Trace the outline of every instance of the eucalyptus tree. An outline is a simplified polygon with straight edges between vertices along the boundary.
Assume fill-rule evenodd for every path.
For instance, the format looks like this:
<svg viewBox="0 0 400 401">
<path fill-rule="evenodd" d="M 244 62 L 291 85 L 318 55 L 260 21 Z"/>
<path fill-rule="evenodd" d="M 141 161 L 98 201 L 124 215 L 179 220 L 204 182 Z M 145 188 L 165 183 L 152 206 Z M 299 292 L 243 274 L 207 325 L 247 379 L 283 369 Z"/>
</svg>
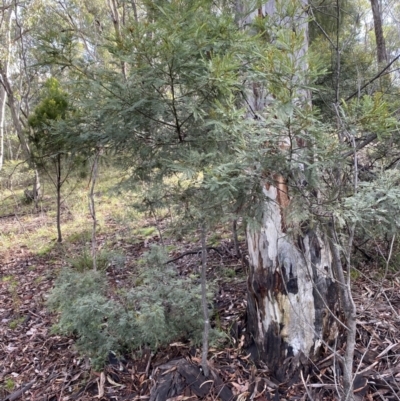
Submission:
<svg viewBox="0 0 400 401">
<path fill-rule="evenodd" d="M 276 134 L 283 161 L 273 169 L 264 171 L 264 176 L 261 183 L 265 200 L 259 229 L 249 228 L 247 237 L 250 262 L 248 305 L 248 325 L 257 346 L 258 356 L 283 380 L 309 361 L 317 358 L 322 347 L 329 347 L 338 334 L 341 323 L 337 318 L 338 309 L 345 311 L 347 323 L 355 322 L 354 310 L 351 306 L 351 295 L 345 285 L 342 270 L 333 256 L 337 243 L 332 243 L 327 228 L 332 222 L 316 218 L 312 210 L 319 207 L 321 197 L 318 193 L 319 174 L 314 166 L 319 139 L 318 125 L 312 112 L 309 86 L 314 78 L 310 64 L 313 60 L 308 51 L 308 17 L 305 11 L 307 4 L 303 2 L 270 1 L 253 11 L 241 8 L 243 27 L 252 23 L 267 34 L 263 53 L 265 58 L 257 69 L 261 72 L 248 91 L 251 117 L 270 123 L 271 135 Z M 346 393 L 351 390 L 352 353 L 346 366 Z M 339 307 L 339 290 L 343 302 Z"/>
<path fill-rule="evenodd" d="M 346 14 L 349 22 L 355 15 L 342 12 L 340 0 L 331 8 L 335 13 L 329 30 L 316 18 L 314 27 L 321 35 L 313 34 L 314 44 L 309 48 L 307 21 L 315 15 L 304 1 L 272 0 L 256 8 L 238 2 L 237 14 L 230 8 L 218 8 L 214 0 L 176 0 L 171 2 L 145 1 L 142 8 L 135 2 L 132 7 L 132 18 L 122 23 L 123 6 L 110 1 L 114 34 L 99 44 L 104 60 L 94 63 L 82 52 L 80 57 L 68 59 L 62 47 L 54 47 L 54 41 L 47 40 L 47 55 L 54 51 L 54 61 L 79 71 L 74 80 L 80 110 L 84 110 L 74 124 L 75 143 L 91 142 L 116 153 L 131 174 L 127 186 L 145 182 L 148 188 L 146 202 L 151 205 L 175 205 L 182 220 L 209 227 L 228 215 L 241 215 L 247 219 L 250 263 L 248 298 L 248 328 L 255 345 L 255 357 L 264 361 L 279 379 L 283 379 L 316 358 L 323 349 L 331 349 L 344 365 L 344 398 L 352 399 L 352 363 L 355 329 L 355 312 L 350 290 L 351 248 L 355 226 L 361 219 L 356 207 L 361 193 L 365 194 L 370 186 L 362 184 L 363 191 L 358 192 L 360 155 L 369 157 L 374 151 L 369 144 L 396 143 L 393 133 L 397 125 L 388 104 L 378 93 L 363 94 L 361 85 L 356 85 L 357 67 L 369 72 L 369 61 L 349 60 L 343 54 L 361 55 L 361 46 L 357 39 L 357 23 L 344 29 L 340 22 Z M 331 347 L 340 329 L 347 331 L 347 349 L 344 359 Z M 330 60 L 318 58 L 312 48 L 316 44 L 331 51 Z M 81 41 L 75 32 L 66 43 L 75 45 Z M 316 102 L 318 83 L 324 96 Z M 344 259 L 347 266 L 347 273 L 341 264 Z M 361 76 L 363 84 L 370 79 Z"/>
<path fill-rule="evenodd" d="M 271 18 L 257 18 L 254 25 L 251 16 L 260 14 L 259 10 L 249 13 L 242 9 L 242 26 L 252 25 L 252 29 L 238 29 L 233 12 L 215 13 L 211 1 L 173 1 L 152 9 L 152 19 L 137 23 L 125 32 L 123 46 L 117 45 L 112 53 L 116 62 L 123 60 L 127 67 L 125 71 L 97 69 L 95 81 L 89 82 L 85 92 L 92 95 L 83 98 L 86 110 L 93 110 L 81 127 L 86 136 L 98 137 L 104 144 L 123 149 L 135 163 L 131 179 L 149 181 L 164 202 L 173 198 L 184 212 L 190 213 L 199 191 L 208 190 L 208 201 L 202 203 L 205 209 L 216 201 L 222 213 L 241 213 L 249 220 L 248 240 L 251 265 L 248 300 L 249 328 L 257 345 L 258 354 L 281 379 L 286 375 L 288 366 L 296 370 L 302 357 L 316 358 L 322 345 L 328 346 L 337 334 L 340 323 L 336 316 L 339 301 L 336 280 L 342 280 L 340 267 L 332 263 L 332 252 L 337 244 L 330 246 L 327 235 L 309 210 L 319 208 L 320 197 L 314 193 L 319 177 L 315 169 L 302 167 L 314 165 L 312 146 L 321 145 L 320 132 L 310 105 L 308 86 L 318 73 L 307 68 L 306 18 L 296 2 L 269 3 L 261 8 L 261 14 L 270 11 Z M 308 200 L 305 209 L 296 220 L 294 210 L 298 211 L 296 197 Z M 288 193 L 289 185 L 294 195 Z"/>
<path fill-rule="evenodd" d="M 36 70 L 31 68 L 32 60 L 32 55 L 29 50 L 29 27 L 30 21 L 24 12 L 25 8 L 28 4 L 12 1 L 4 3 L 2 10 L 3 22 L 8 21 L 2 25 L 3 32 L 6 45 L 0 61 L 0 77 L 2 88 L 7 99 L 7 104 L 10 111 L 11 119 L 21 147 L 23 156 L 28 164 L 34 171 L 34 181 L 33 190 L 26 190 L 27 198 L 34 199 L 36 203 L 40 196 L 40 179 L 39 174 L 31 158 L 31 152 L 26 134 L 27 118 L 29 114 L 30 103 L 33 93 L 33 88 L 37 80 Z M 28 2 L 32 8 L 31 13 L 35 8 L 35 1 Z"/>
<path fill-rule="evenodd" d="M 4 71 L 4 75 L 7 76 L 8 72 L 10 56 L 11 44 L 11 14 L 12 16 L 11 4 L 5 4 L 2 13 L 2 17 L 0 26 L 0 30 L 2 41 L 5 45 L 2 50 L 0 61 L 1 65 L 1 70 Z M 2 169 L 4 157 L 4 140 L 6 104 L 7 96 L 6 89 L 3 84 L 0 87 L 0 170 Z"/>
<path fill-rule="evenodd" d="M 0 94 L 0 170 L 3 165 L 4 149 L 4 145 L 5 113 L 6 115 L 5 109 L 7 98 L 7 90 L 6 85 L 8 81 L 11 47 L 11 34 L 12 26 L 11 22 L 13 7 L 12 2 L 7 3 L 3 3 L 3 6 L 1 10 L 1 17 L 0 32 L 2 41 L 5 45 L 2 49 L 0 56 L 0 74 L 1 79 Z"/>
</svg>

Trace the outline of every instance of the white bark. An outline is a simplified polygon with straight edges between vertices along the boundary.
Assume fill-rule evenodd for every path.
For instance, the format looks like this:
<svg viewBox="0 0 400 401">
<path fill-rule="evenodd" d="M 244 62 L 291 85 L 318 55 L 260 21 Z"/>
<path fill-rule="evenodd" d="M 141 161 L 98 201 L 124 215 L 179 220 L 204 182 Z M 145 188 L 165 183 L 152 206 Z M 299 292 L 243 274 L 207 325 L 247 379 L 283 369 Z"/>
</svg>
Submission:
<svg viewBox="0 0 400 401">
<path fill-rule="evenodd" d="M 323 234 L 311 229 L 305 224 L 301 235 L 295 237 L 286 232 L 285 210 L 290 202 L 286 178 L 273 172 L 267 172 L 271 179 L 263 183 L 264 193 L 266 200 L 261 229 L 255 232 L 250 230 L 247 234 L 250 264 L 248 311 L 249 327 L 255 341 L 259 359 L 263 359 L 279 378 L 284 379 L 290 363 L 296 368 L 302 356 L 313 359 L 318 353 L 322 344 L 333 340 L 337 333 L 336 317 L 331 312 L 336 312 L 338 300 L 337 289 L 331 267 L 332 260 L 329 245 Z M 303 7 L 307 3 L 303 0 L 298 2 L 298 14 L 290 17 L 284 16 L 279 8 L 284 7 L 284 1 L 277 3 L 272 0 L 247 15 L 242 6 L 241 13 L 245 15 L 241 26 L 247 26 L 255 16 L 278 18 L 280 23 L 294 29 L 295 34 L 304 36 L 303 46 L 292 56 L 295 61 L 299 72 L 303 72 L 308 68 L 304 60 L 308 49 L 307 20 Z M 253 113 L 259 115 L 268 114 L 269 94 L 255 82 L 248 97 Z M 310 106 L 309 91 L 298 89 L 293 98 L 293 102 Z M 303 73 L 293 78 L 293 83 L 301 88 Z M 297 144 L 300 149 L 306 145 L 302 140 Z M 284 138 L 282 148 L 286 146 Z"/>
<path fill-rule="evenodd" d="M 6 93 L 4 88 L 0 87 L 0 170 L 1 170 L 3 166 L 4 154 L 4 141 L 5 121 L 5 111 L 6 97 Z"/>
<path fill-rule="evenodd" d="M 10 24 L 11 18 L 11 8 L 3 10 L 3 20 L 1 26 L 3 35 L 1 35 L 5 45 L 1 54 L 1 58 L 3 66 L 4 72 L 7 76 L 8 73 L 10 54 L 11 36 L 10 38 L 11 28 Z M 5 109 L 7 97 L 6 88 L 2 85 L 0 85 L 0 170 L 2 169 L 4 157 L 4 146 L 5 124 Z"/>
<path fill-rule="evenodd" d="M 318 353 L 323 341 L 329 342 L 334 339 L 337 333 L 337 324 L 329 309 L 334 311 L 337 298 L 335 285 L 332 277 L 330 248 L 323 237 L 310 230 L 300 238 L 293 238 L 286 234 L 282 203 L 282 188 L 267 184 L 263 190 L 267 199 L 261 229 L 256 232 L 249 231 L 247 235 L 251 270 L 249 282 L 249 295 L 254 297 L 254 309 L 251 313 L 256 319 L 258 327 L 252 327 L 259 354 L 271 367 L 276 368 L 288 357 L 302 354 L 313 359 Z M 249 302 L 251 308 L 253 302 Z"/>
</svg>

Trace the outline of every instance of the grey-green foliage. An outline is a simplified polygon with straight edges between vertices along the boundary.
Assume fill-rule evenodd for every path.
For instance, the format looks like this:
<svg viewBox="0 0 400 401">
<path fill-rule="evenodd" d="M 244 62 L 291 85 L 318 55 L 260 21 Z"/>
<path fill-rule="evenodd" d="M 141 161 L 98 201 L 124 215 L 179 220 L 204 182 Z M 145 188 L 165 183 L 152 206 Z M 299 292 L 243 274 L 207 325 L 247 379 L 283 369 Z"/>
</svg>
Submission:
<svg viewBox="0 0 400 401">
<path fill-rule="evenodd" d="M 357 193 L 352 196 L 345 199 L 344 204 L 344 218 L 348 221 L 356 223 L 371 235 L 382 235 L 386 233 L 394 233 L 398 231 L 400 227 L 400 190 L 399 186 L 400 180 L 400 172 L 397 170 L 389 170 L 378 175 L 376 179 L 372 181 L 360 182 Z"/>
<path fill-rule="evenodd" d="M 144 204 L 159 207 L 178 205 L 176 212 L 185 217 L 194 212 L 185 206 L 195 203 L 205 205 L 203 188 L 214 201 L 202 215 L 208 215 L 217 208 L 228 208 L 244 193 L 248 194 L 253 188 L 252 182 L 240 172 L 246 171 L 248 161 L 244 152 L 247 140 L 255 131 L 260 138 L 265 130 L 251 120 L 244 119 L 242 91 L 249 59 L 258 57 L 252 50 L 255 46 L 255 41 L 239 30 L 232 16 L 225 13 L 215 13 L 212 2 L 208 0 L 181 2 L 165 2 L 157 8 L 157 18 L 151 21 L 141 21 L 124 34 L 124 51 L 110 47 L 113 57 L 126 63 L 128 73 L 125 77 L 105 68 L 96 72 L 96 81 L 83 80 L 80 97 L 85 115 L 81 123 L 75 124 L 81 130 L 80 137 L 99 140 L 117 151 L 125 165 L 131 166 L 129 188 L 141 181 L 153 186 L 159 197 L 146 197 Z M 225 215 L 218 209 L 219 216 Z"/>
<path fill-rule="evenodd" d="M 149 20 L 141 19 L 122 34 L 121 44 L 108 46 L 113 64 L 87 66 L 92 72 L 74 84 L 77 113 L 72 121 L 61 121 L 66 125 L 63 131 L 77 147 L 79 141 L 95 142 L 116 153 L 120 163 L 127 169 L 124 187 L 130 189 L 143 185 L 143 198 L 139 202 L 153 212 L 158 209 L 169 208 L 180 225 L 197 226 L 200 219 L 210 226 L 239 214 L 252 219 L 261 215 L 264 199 L 262 181 L 277 172 L 290 177 L 293 161 L 301 164 L 304 153 L 295 142 L 315 143 L 314 116 L 305 99 L 297 99 L 296 93 L 310 89 L 323 69 L 316 59 L 307 55 L 307 69 L 299 68 L 300 62 L 293 63 L 293 53 L 298 53 L 304 45 L 303 35 L 293 35 L 294 26 L 289 27 L 267 19 L 257 19 L 257 27 L 250 36 L 246 30 L 240 29 L 229 9 L 216 12 L 215 2 L 209 0 L 186 1 L 160 2 L 152 12 L 157 16 Z M 271 93 L 266 109 L 257 113 L 250 106 L 253 95 L 257 91 L 253 83 Z M 281 146 L 289 137 L 293 146 L 286 152 L 281 151 Z M 122 63 L 126 66 L 126 74 L 120 73 L 114 68 Z M 275 41 L 265 39 L 271 33 Z"/>
<path fill-rule="evenodd" d="M 67 335 L 75 334 L 78 338 L 77 347 L 81 352 L 90 356 L 95 367 L 101 366 L 110 351 L 119 351 L 128 345 L 135 346 L 134 342 L 135 322 L 131 312 L 125 310 L 120 304 L 106 298 L 106 279 L 100 272 L 91 271 L 77 272 L 71 269 L 64 269 L 58 278 L 48 300 L 48 305 L 52 310 L 60 312 L 59 322 L 53 326 L 55 332 Z"/>
<path fill-rule="evenodd" d="M 59 276 L 49 297 L 48 304 L 51 310 L 59 312 L 59 320 L 54 326 L 55 332 L 67 335 L 77 335 L 77 349 L 90 357 L 95 367 L 100 367 L 105 361 L 110 351 L 120 353 L 127 349 L 134 349 L 144 345 L 155 349 L 160 346 L 166 345 L 175 340 L 189 339 L 196 343 L 200 342 L 203 324 L 200 303 L 200 286 L 196 278 L 180 278 L 173 266 L 164 264 L 167 256 L 158 248 L 152 248 L 143 261 L 140 276 L 137 280 L 137 285 L 125 294 L 119 294 L 119 301 L 112 300 L 107 297 L 107 279 L 100 271 L 85 271 L 81 272 L 71 269 L 64 269 Z M 214 339 L 219 334 L 214 331 Z"/>
<path fill-rule="evenodd" d="M 197 344 L 201 341 L 203 322 L 201 307 L 200 283 L 197 277 L 180 277 L 173 265 L 166 263 L 166 254 L 160 247 L 153 247 L 145 257 L 145 267 L 141 271 L 139 279 L 140 285 L 129 292 L 127 298 L 131 307 L 137 310 L 137 320 L 141 335 L 151 347 L 155 348 L 178 338 L 189 338 Z M 208 297 L 213 295 L 209 290 Z"/>
</svg>

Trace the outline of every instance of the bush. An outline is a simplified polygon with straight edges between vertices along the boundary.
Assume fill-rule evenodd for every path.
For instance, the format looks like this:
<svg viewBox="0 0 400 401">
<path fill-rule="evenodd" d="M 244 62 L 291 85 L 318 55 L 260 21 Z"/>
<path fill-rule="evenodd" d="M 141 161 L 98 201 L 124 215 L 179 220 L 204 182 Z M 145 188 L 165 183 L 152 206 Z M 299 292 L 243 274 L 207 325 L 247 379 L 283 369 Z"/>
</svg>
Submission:
<svg viewBox="0 0 400 401">
<path fill-rule="evenodd" d="M 125 311 L 121 305 L 108 299 L 105 295 L 106 281 L 100 272 L 89 271 L 83 272 L 77 272 L 70 269 L 64 269 L 58 278 L 48 300 L 48 305 L 51 310 L 60 312 L 59 322 L 53 326 L 53 332 L 68 335 L 74 334 L 78 337 L 77 346 L 80 351 L 90 357 L 94 366 L 99 367 L 104 363 L 110 351 L 118 352 L 129 344 L 134 345 L 134 320 L 129 312 Z"/>
<path fill-rule="evenodd" d="M 48 300 L 48 305 L 52 310 L 60 313 L 59 322 L 53 326 L 55 332 L 67 335 L 77 335 L 77 349 L 90 357 L 94 366 L 98 369 L 105 362 L 110 351 L 118 354 L 127 349 L 135 349 L 145 345 L 154 349 L 168 344 L 172 341 L 188 339 L 197 344 L 201 341 L 203 322 L 201 308 L 200 286 L 197 277 L 187 278 L 180 278 L 175 268 L 170 265 L 165 265 L 166 255 L 160 248 L 154 246 L 144 258 L 137 282 L 141 283 L 120 297 L 121 303 L 106 298 L 107 283 L 103 273 L 91 271 L 78 271 L 71 269 L 64 269 L 56 281 Z"/>
<path fill-rule="evenodd" d="M 203 319 L 201 309 L 201 301 L 200 284 L 197 277 L 185 278 L 179 276 L 174 266 L 170 264 L 166 265 L 166 255 L 162 248 L 154 246 L 149 253 L 144 256 L 144 266 L 141 270 L 138 281 L 141 284 L 127 293 L 128 307 L 136 310 L 138 326 L 142 338 L 151 348 L 156 348 L 177 339 L 190 339 L 196 344 L 201 342 L 203 326 Z M 212 297 L 211 292 L 207 296 Z"/>
</svg>

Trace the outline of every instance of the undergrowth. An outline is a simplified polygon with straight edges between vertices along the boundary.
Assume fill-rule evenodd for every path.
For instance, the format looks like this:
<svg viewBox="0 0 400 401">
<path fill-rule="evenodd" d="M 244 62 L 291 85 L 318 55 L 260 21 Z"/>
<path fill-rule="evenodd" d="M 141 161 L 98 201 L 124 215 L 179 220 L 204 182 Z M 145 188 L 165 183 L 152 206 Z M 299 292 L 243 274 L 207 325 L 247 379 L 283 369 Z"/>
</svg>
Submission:
<svg viewBox="0 0 400 401">
<path fill-rule="evenodd" d="M 59 319 L 53 328 L 55 333 L 77 336 L 77 346 L 80 352 L 89 356 L 95 369 L 103 365 L 111 351 L 118 354 L 145 346 L 156 349 L 178 340 L 189 340 L 198 345 L 201 341 L 203 324 L 201 308 L 200 286 L 197 277 L 180 277 L 174 266 L 165 264 L 166 254 L 159 247 L 152 247 L 151 251 L 144 256 L 139 273 L 136 278 L 136 286 L 119 295 L 119 301 L 112 300 L 107 297 L 107 279 L 101 271 L 79 271 L 69 268 L 61 272 L 49 297 L 48 304 L 51 310 L 59 312 Z M 215 341 L 220 335 L 215 329 L 211 335 Z M 209 290 L 209 299 L 213 295 Z"/>
<path fill-rule="evenodd" d="M 125 263 L 125 257 L 122 253 L 105 249 L 103 249 L 97 254 L 96 259 L 97 269 L 104 271 L 110 266 L 118 268 L 122 268 Z M 93 265 L 93 258 L 89 249 L 86 247 L 81 251 L 80 255 L 73 258 L 68 259 L 68 261 L 73 268 L 79 272 L 84 272 L 84 271 L 92 269 Z"/>
</svg>

